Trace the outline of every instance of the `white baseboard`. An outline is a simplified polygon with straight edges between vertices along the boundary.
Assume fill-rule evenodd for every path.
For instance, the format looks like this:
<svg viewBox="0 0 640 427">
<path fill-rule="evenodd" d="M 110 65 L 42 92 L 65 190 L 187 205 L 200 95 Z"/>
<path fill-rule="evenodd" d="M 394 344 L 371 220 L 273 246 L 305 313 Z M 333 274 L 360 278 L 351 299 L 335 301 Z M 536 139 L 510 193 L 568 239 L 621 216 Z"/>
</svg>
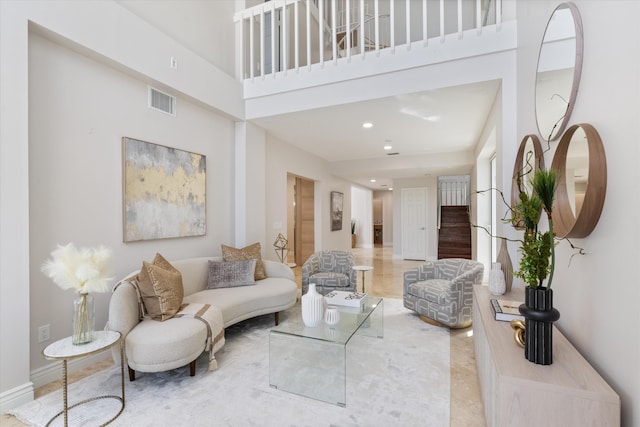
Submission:
<svg viewBox="0 0 640 427">
<path fill-rule="evenodd" d="M 23 404 L 34 400 L 34 390 L 55 381 L 62 379 L 62 362 L 53 362 L 45 366 L 31 371 L 31 381 L 0 394 L 0 413 L 3 414 Z M 109 349 L 93 355 L 78 359 L 71 360 L 67 366 L 68 374 L 79 371 L 111 357 L 111 351 Z"/>
<path fill-rule="evenodd" d="M 43 367 L 31 371 L 31 381 L 35 389 L 55 381 L 62 379 L 62 362 L 55 361 Z M 79 371 L 85 368 L 92 366 L 101 361 L 111 357 L 111 351 L 109 349 L 93 355 L 69 361 L 67 366 L 68 374 Z"/>
<path fill-rule="evenodd" d="M 29 382 L 9 390 L 0 394 L 0 413 L 3 414 L 14 408 L 31 401 L 34 399 L 34 386 L 32 382 Z"/>
</svg>

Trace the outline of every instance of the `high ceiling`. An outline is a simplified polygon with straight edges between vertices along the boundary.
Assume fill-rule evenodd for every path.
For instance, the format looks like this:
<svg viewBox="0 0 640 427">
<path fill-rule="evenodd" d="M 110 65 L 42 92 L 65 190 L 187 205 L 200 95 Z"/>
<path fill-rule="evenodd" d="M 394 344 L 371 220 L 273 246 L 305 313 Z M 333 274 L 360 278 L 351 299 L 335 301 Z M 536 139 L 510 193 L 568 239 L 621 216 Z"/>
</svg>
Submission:
<svg viewBox="0 0 640 427">
<path fill-rule="evenodd" d="M 328 161 L 333 174 L 375 190 L 390 188 L 394 179 L 423 177 L 427 175 L 457 175 L 469 173 L 475 160 L 475 146 L 483 130 L 489 113 L 500 87 L 500 82 L 496 80 L 347 104 L 267 117 L 252 121 L 279 139 Z M 362 126 L 366 121 L 373 126 L 367 129 Z M 385 150 L 384 145 L 390 145 L 391 149 Z"/>
</svg>

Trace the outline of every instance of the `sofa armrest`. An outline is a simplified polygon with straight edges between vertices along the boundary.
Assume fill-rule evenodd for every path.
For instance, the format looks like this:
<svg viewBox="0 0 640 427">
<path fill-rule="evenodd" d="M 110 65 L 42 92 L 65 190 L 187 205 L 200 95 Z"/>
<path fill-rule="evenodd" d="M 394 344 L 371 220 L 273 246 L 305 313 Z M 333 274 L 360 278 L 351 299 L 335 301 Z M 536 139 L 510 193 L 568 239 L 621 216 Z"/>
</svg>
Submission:
<svg viewBox="0 0 640 427">
<path fill-rule="evenodd" d="M 140 321 L 140 308 L 137 290 L 133 284 L 127 281 L 122 281 L 116 285 L 110 300 L 108 322 L 105 329 L 120 332 L 122 337 L 122 344 L 128 334 Z M 119 346 L 112 346 L 112 356 L 117 365 L 120 363 L 120 350 Z"/>
<path fill-rule="evenodd" d="M 449 291 L 449 297 L 451 301 L 457 301 L 461 302 L 461 299 L 466 298 L 472 293 L 473 285 L 482 284 L 483 268 L 482 264 L 480 264 L 450 280 L 451 284 Z"/>
<path fill-rule="evenodd" d="M 265 271 L 266 277 L 276 277 L 285 278 L 295 282 L 295 277 L 293 272 L 291 268 L 285 264 L 278 262 L 267 260 L 263 260 Z"/>
</svg>

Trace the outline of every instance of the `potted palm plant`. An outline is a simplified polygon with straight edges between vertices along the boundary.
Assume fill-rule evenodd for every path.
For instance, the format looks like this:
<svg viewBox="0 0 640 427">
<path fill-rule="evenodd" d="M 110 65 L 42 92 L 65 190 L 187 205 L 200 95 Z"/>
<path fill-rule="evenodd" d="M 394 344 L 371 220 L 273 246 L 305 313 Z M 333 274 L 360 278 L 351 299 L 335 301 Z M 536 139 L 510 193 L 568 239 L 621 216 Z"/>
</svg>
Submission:
<svg viewBox="0 0 640 427">
<path fill-rule="evenodd" d="M 552 323 L 559 319 L 560 314 L 553 306 L 553 292 L 551 288 L 555 266 L 555 235 L 553 229 L 552 211 L 557 185 L 557 178 L 554 170 L 539 169 L 534 173 L 531 183 L 532 194 L 520 190 L 520 203 L 513 207 L 513 214 L 524 226 L 524 235 L 519 250 L 521 254 L 519 270 L 513 273 L 526 283 L 525 296 L 525 303 L 520 306 L 520 312 L 525 318 L 525 356 L 528 360 L 537 364 L 547 365 L 552 363 Z M 539 224 L 543 211 L 548 221 L 548 231 L 539 231 Z"/>
</svg>

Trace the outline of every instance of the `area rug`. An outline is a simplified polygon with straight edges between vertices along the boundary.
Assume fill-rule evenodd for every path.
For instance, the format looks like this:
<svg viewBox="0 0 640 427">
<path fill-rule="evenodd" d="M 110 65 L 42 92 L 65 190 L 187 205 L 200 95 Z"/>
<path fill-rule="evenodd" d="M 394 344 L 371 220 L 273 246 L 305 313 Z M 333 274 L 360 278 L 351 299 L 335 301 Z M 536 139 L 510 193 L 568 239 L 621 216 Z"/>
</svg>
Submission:
<svg viewBox="0 0 640 427">
<path fill-rule="evenodd" d="M 121 415 L 109 425 L 116 426 L 204 426 L 448 426 L 450 414 L 450 366 L 449 331 L 422 322 L 416 314 L 404 308 L 399 299 L 384 299 L 384 339 L 355 335 L 347 347 L 347 365 L 346 408 L 285 392 L 269 386 L 269 331 L 273 325 L 273 316 L 262 316 L 239 323 L 226 329 L 226 345 L 216 354 L 220 369 L 208 373 L 206 354 L 199 359 L 196 375 L 190 378 L 187 368 L 152 374 L 138 373 L 135 382 L 126 381 L 126 406 Z M 69 385 L 69 404 L 93 396 L 120 393 L 120 368 L 114 366 Z M 62 391 L 58 390 L 11 411 L 20 420 L 30 425 L 43 426 L 62 408 Z M 69 426 L 95 426 L 104 422 L 117 411 L 115 399 L 103 399 L 78 407 L 70 412 Z M 300 303 L 280 315 L 281 321 L 286 321 L 289 316 L 300 316 Z M 51 425 L 62 425 L 61 416 Z"/>
</svg>

